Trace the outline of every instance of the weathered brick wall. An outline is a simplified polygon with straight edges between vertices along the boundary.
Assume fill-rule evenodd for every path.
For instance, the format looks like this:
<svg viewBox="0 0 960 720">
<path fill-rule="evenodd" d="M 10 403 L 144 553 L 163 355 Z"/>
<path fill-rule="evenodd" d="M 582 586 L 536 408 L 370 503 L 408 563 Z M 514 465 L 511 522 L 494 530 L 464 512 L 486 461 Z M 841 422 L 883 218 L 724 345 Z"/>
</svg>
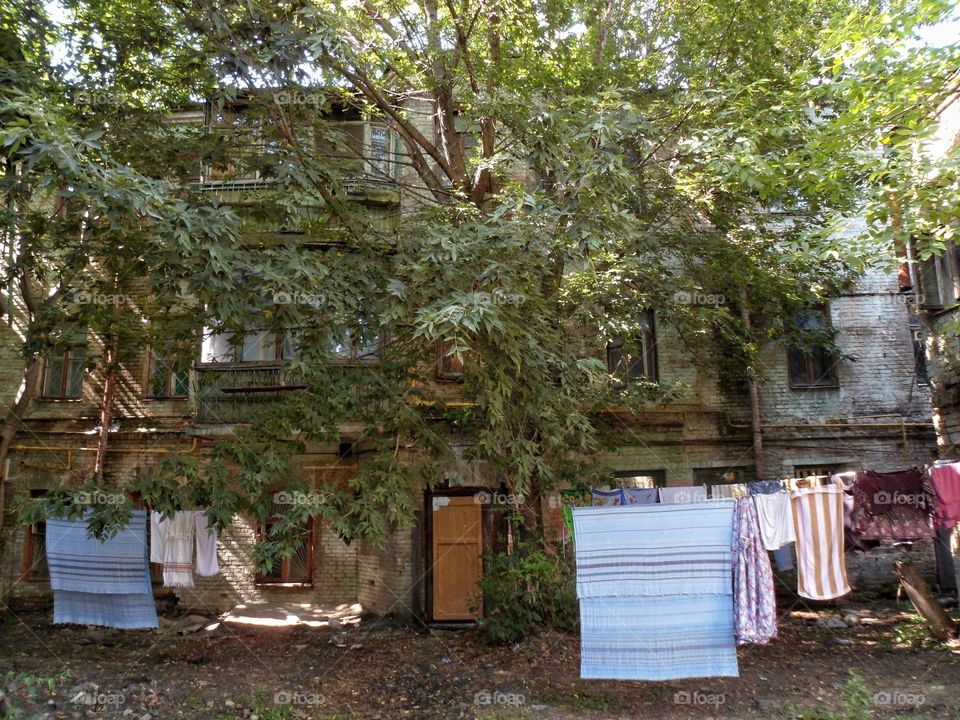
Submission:
<svg viewBox="0 0 960 720">
<path fill-rule="evenodd" d="M 933 390 L 933 403 L 937 410 L 936 418 L 940 444 L 940 452 L 944 458 L 957 458 L 960 454 L 960 333 L 957 328 L 960 318 L 960 311 L 955 309 L 928 319 L 930 331 L 927 344 Z"/>
</svg>

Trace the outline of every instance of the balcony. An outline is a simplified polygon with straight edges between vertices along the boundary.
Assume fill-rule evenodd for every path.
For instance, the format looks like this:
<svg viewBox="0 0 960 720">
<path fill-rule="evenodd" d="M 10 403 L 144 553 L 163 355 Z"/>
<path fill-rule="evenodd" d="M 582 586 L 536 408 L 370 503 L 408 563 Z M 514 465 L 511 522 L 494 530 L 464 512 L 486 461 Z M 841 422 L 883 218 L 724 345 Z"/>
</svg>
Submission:
<svg viewBox="0 0 960 720">
<path fill-rule="evenodd" d="M 305 387 L 295 372 L 290 371 L 285 363 L 259 363 L 255 364 L 221 363 L 196 365 L 196 420 L 201 423 L 238 423 L 249 422 L 251 413 L 283 398 L 285 394 Z"/>
</svg>

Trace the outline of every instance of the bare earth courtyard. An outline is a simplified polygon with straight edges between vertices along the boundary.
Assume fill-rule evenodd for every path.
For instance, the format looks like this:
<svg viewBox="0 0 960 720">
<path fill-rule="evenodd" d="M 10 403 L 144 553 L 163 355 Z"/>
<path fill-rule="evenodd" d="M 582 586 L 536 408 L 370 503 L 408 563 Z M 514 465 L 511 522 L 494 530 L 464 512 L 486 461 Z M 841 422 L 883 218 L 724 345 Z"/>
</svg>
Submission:
<svg viewBox="0 0 960 720">
<path fill-rule="evenodd" d="M 808 720 L 859 718 L 960 718 L 960 655 L 927 639 L 923 628 L 907 604 L 889 602 L 856 608 L 857 618 L 851 622 L 849 608 L 796 609 L 781 616 L 780 638 L 766 647 L 745 646 L 738 651 L 741 677 L 655 683 L 580 681 L 578 636 L 546 632 L 510 648 L 483 645 L 473 631 L 435 630 L 380 621 L 364 621 L 347 629 L 346 648 L 332 643 L 332 630 L 301 625 L 275 628 L 222 622 L 183 635 L 171 625 L 160 631 L 123 631 L 52 625 L 46 612 L 4 616 L 0 628 L 0 675 L 12 718 L 235 719 L 332 718 L 476 718 L 517 720 L 591 718 L 801 718 Z"/>
</svg>

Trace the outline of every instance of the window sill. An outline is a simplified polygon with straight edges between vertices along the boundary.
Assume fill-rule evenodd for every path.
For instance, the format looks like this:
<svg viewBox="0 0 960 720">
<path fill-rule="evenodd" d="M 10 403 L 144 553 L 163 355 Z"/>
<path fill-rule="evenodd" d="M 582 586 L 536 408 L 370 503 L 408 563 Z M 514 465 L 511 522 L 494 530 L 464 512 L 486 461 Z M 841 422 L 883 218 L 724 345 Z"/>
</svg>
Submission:
<svg viewBox="0 0 960 720">
<path fill-rule="evenodd" d="M 792 390 L 840 390 L 840 383 L 836 384 L 826 385 L 810 385 L 790 384 L 789 387 Z"/>
<path fill-rule="evenodd" d="M 313 582 L 281 582 L 263 581 L 257 580 L 254 585 L 259 588 L 273 588 L 286 591 L 312 589 L 313 587 Z"/>
<path fill-rule="evenodd" d="M 37 398 L 38 401 L 55 403 L 66 402 L 73 403 L 83 401 L 83 396 L 72 397 L 74 396 L 41 396 Z"/>
</svg>

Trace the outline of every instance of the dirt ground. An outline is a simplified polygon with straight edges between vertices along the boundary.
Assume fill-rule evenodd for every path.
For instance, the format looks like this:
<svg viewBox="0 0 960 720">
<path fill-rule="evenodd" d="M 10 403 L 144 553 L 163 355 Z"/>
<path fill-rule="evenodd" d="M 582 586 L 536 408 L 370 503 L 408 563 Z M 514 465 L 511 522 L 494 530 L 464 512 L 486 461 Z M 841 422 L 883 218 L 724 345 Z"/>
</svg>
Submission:
<svg viewBox="0 0 960 720">
<path fill-rule="evenodd" d="M 512 647 L 488 647 L 480 641 L 475 631 L 435 630 L 383 621 L 366 621 L 348 630 L 347 647 L 333 645 L 329 628 L 268 628 L 225 624 L 184 635 L 171 631 L 123 631 L 52 625 L 50 614 L 0 615 L 0 688 L 7 693 L 8 716 L 27 718 L 94 718 L 250 720 L 316 719 L 472 718 L 494 720 L 645 718 L 798 718 L 809 720 L 884 718 L 960 718 L 960 655 L 930 640 L 909 607 L 891 602 L 865 607 L 796 608 L 781 615 L 780 637 L 768 645 L 739 648 L 740 678 L 648 683 L 579 680 L 578 636 L 545 632 Z"/>
</svg>

